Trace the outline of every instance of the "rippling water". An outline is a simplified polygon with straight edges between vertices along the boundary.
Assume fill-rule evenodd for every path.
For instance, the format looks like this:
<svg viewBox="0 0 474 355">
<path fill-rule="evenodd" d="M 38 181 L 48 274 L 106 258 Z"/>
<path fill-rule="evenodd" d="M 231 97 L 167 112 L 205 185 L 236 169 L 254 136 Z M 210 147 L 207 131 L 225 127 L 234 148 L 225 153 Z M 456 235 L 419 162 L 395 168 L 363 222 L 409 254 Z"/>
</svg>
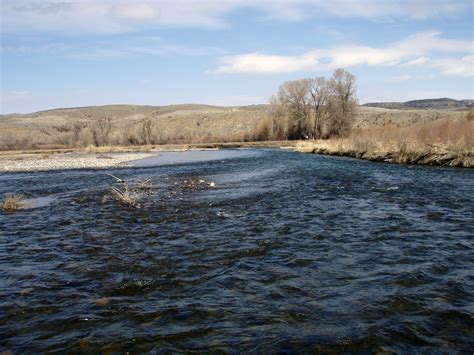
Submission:
<svg viewBox="0 0 474 355">
<path fill-rule="evenodd" d="M 37 207 L 13 214 L 0 214 L 0 351 L 27 352 L 49 351 L 60 352 L 224 351 L 229 352 L 373 352 L 426 353 L 471 352 L 474 347 L 474 277 L 473 220 L 474 174 L 473 170 L 401 166 L 273 150 L 253 150 L 224 152 L 205 152 L 211 159 L 180 160 L 180 164 L 168 165 L 169 159 L 139 162 L 137 167 L 106 171 L 125 179 L 149 178 L 154 182 L 155 194 L 144 197 L 143 209 L 130 209 L 103 198 L 113 180 L 102 171 L 73 171 L 0 175 L 0 194 L 14 191 L 40 201 Z M 216 182 L 217 188 L 180 189 L 181 181 L 192 178 Z"/>
</svg>

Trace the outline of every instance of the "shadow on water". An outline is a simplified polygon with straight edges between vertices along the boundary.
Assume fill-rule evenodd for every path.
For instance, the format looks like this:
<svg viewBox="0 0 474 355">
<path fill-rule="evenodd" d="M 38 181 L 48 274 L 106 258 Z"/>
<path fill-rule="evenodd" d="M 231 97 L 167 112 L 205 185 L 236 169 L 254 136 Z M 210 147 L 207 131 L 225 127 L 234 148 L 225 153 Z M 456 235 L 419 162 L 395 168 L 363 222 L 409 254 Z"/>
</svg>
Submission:
<svg viewBox="0 0 474 355">
<path fill-rule="evenodd" d="M 15 213 L 0 215 L 0 351 L 29 352 L 223 351 L 228 352 L 425 352 L 429 353 L 470 352 L 474 346 L 474 333 L 473 172 L 469 170 L 399 166 L 274 150 L 239 150 L 184 154 L 177 153 L 139 162 L 136 167 L 105 171 L 128 181 L 151 179 L 154 193 L 142 194 L 142 209 L 128 208 L 104 197 L 114 180 L 102 171 L 71 171 L 0 175 L 0 193 L 23 193 L 36 207 Z M 189 187 L 182 182 L 203 180 L 206 184 Z M 212 189 L 206 182 L 216 182 Z"/>
</svg>

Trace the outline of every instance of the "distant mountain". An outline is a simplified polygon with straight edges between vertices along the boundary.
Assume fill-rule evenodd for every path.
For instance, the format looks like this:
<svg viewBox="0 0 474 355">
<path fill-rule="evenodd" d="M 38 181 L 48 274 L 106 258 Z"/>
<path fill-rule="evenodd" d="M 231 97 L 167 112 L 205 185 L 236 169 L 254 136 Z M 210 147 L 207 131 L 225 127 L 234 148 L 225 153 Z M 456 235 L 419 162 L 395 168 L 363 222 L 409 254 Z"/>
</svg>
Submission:
<svg viewBox="0 0 474 355">
<path fill-rule="evenodd" d="M 381 102 L 367 103 L 362 106 L 375 107 L 394 109 L 460 109 L 465 109 L 474 107 L 474 100 L 458 100 L 447 98 L 439 98 L 435 99 L 429 99 L 415 100 L 404 102 Z"/>
</svg>

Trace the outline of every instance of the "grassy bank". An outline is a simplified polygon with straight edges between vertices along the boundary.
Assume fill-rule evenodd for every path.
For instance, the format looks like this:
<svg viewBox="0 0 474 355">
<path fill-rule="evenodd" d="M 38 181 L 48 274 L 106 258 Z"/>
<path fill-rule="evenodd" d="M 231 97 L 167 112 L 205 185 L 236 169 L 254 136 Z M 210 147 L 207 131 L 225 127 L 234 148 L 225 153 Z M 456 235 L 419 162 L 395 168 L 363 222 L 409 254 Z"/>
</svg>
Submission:
<svg viewBox="0 0 474 355">
<path fill-rule="evenodd" d="M 346 156 L 375 161 L 409 164 L 434 165 L 462 167 L 474 167 L 474 120 L 468 118 L 460 119 L 451 120 L 439 120 L 431 122 L 418 123 L 407 127 L 401 127 L 394 125 L 388 125 L 363 129 L 353 130 L 347 138 L 301 142 L 297 144 L 296 151 L 301 152 Z"/>
<path fill-rule="evenodd" d="M 374 161 L 410 164 L 439 165 L 445 166 L 468 167 L 474 167 L 474 120 L 471 114 L 456 118 L 452 117 L 430 121 L 425 121 L 405 126 L 387 124 L 354 129 L 348 137 L 311 141 L 267 141 L 245 142 L 226 142 L 154 145 L 135 145 L 129 146 L 111 145 L 98 147 L 94 146 L 83 148 L 67 148 L 49 147 L 45 149 L 5 151 L 0 151 L 0 160 L 14 160 L 44 159 L 57 154 L 80 153 L 88 153 L 92 154 L 146 152 L 157 151 L 174 151 L 198 149 L 253 148 L 274 147 L 284 147 L 293 148 L 298 152 L 313 153 L 346 156 Z"/>
</svg>

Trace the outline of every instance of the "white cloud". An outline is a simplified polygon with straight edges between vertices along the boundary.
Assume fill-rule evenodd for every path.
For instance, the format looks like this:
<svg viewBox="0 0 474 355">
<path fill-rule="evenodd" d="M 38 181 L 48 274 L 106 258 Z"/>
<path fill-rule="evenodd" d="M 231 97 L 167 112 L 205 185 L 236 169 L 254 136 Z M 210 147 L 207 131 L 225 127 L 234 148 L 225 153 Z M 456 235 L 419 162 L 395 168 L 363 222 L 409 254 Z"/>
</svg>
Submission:
<svg viewBox="0 0 474 355">
<path fill-rule="evenodd" d="M 231 1 L 213 0 L 150 0 L 146 1 L 134 0 L 124 0 L 120 1 L 108 0 L 95 1 L 91 0 L 65 0 L 61 1 L 45 0 L 2 0 L 2 33 L 53 33 L 62 35 L 73 34 L 111 34 L 137 31 L 145 27 L 161 26 L 218 28 L 226 25 L 226 16 L 233 11 L 251 8 L 257 11 L 256 19 L 292 21 L 299 21 L 309 18 L 327 17 L 360 18 L 375 20 L 413 19 L 420 20 L 429 18 L 450 16 L 471 10 L 470 0 L 452 0 L 448 2 L 444 0 L 335 0 L 261 0 L 257 2 L 253 0 L 235 0 Z"/>
<path fill-rule="evenodd" d="M 134 21 L 149 21 L 158 20 L 160 16 L 160 12 L 158 8 L 148 3 L 140 3 L 136 4 L 128 3 L 123 3 L 112 6 L 111 11 L 113 15 L 119 18 Z"/>
<path fill-rule="evenodd" d="M 347 67 L 361 65 L 373 66 L 378 65 L 394 65 L 406 60 L 419 64 L 426 62 L 425 55 L 434 52 L 457 52 L 461 53 L 472 52 L 472 41 L 462 40 L 444 39 L 439 37 L 439 32 L 430 31 L 418 33 L 386 47 L 379 48 L 353 45 L 313 50 L 298 56 L 292 56 L 270 55 L 258 53 L 243 54 L 232 56 L 227 56 L 220 59 L 218 67 L 211 73 L 222 74 L 249 73 L 254 74 L 278 74 L 320 69 L 333 69 L 339 67 Z M 436 67 L 441 68 L 444 73 L 456 74 L 455 70 L 449 71 L 444 68 L 450 64 L 438 61 Z M 467 56 L 460 62 L 465 68 L 471 56 Z"/>
<path fill-rule="evenodd" d="M 474 55 L 468 55 L 461 58 L 449 58 L 441 59 L 433 61 L 433 67 L 434 67 L 440 70 L 442 74 L 448 75 L 465 76 L 465 77 L 474 76 Z"/>
<path fill-rule="evenodd" d="M 371 19 L 409 18 L 419 20 L 436 17 L 450 16 L 463 11 L 469 10 L 471 5 L 469 0 L 453 0 L 449 1 L 441 0 L 367 0 L 363 1 L 357 0 L 334 0 L 330 1 L 316 1 L 319 7 L 328 13 L 341 17 L 350 18 L 357 17 Z"/>
<path fill-rule="evenodd" d="M 411 60 L 402 64 L 404 66 L 411 66 L 422 65 L 427 63 L 431 60 L 427 57 L 418 57 L 418 58 Z"/>
<path fill-rule="evenodd" d="M 32 53 L 54 55 L 58 55 L 74 59 L 95 60 L 100 60 L 114 58 L 119 58 L 137 55 L 166 56 L 193 56 L 191 57 L 214 55 L 222 55 L 226 52 L 216 47 L 196 47 L 189 45 L 179 45 L 168 43 L 159 37 L 151 36 L 142 36 L 134 35 L 123 38 L 119 41 L 113 39 L 109 39 L 98 41 L 88 41 L 84 43 L 71 44 L 66 42 L 50 43 L 44 40 L 40 40 L 18 39 L 15 44 L 0 45 L 0 53 L 9 53 L 28 54 Z"/>
<path fill-rule="evenodd" d="M 277 73 L 289 73 L 297 71 L 312 70 L 316 69 L 318 65 L 318 59 L 315 53 L 310 52 L 301 56 L 279 56 L 265 55 L 254 53 L 246 54 L 235 56 L 224 57 L 220 59 L 220 65 L 213 73 L 217 74 L 236 73 L 272 74 Z"/>
</svg>

